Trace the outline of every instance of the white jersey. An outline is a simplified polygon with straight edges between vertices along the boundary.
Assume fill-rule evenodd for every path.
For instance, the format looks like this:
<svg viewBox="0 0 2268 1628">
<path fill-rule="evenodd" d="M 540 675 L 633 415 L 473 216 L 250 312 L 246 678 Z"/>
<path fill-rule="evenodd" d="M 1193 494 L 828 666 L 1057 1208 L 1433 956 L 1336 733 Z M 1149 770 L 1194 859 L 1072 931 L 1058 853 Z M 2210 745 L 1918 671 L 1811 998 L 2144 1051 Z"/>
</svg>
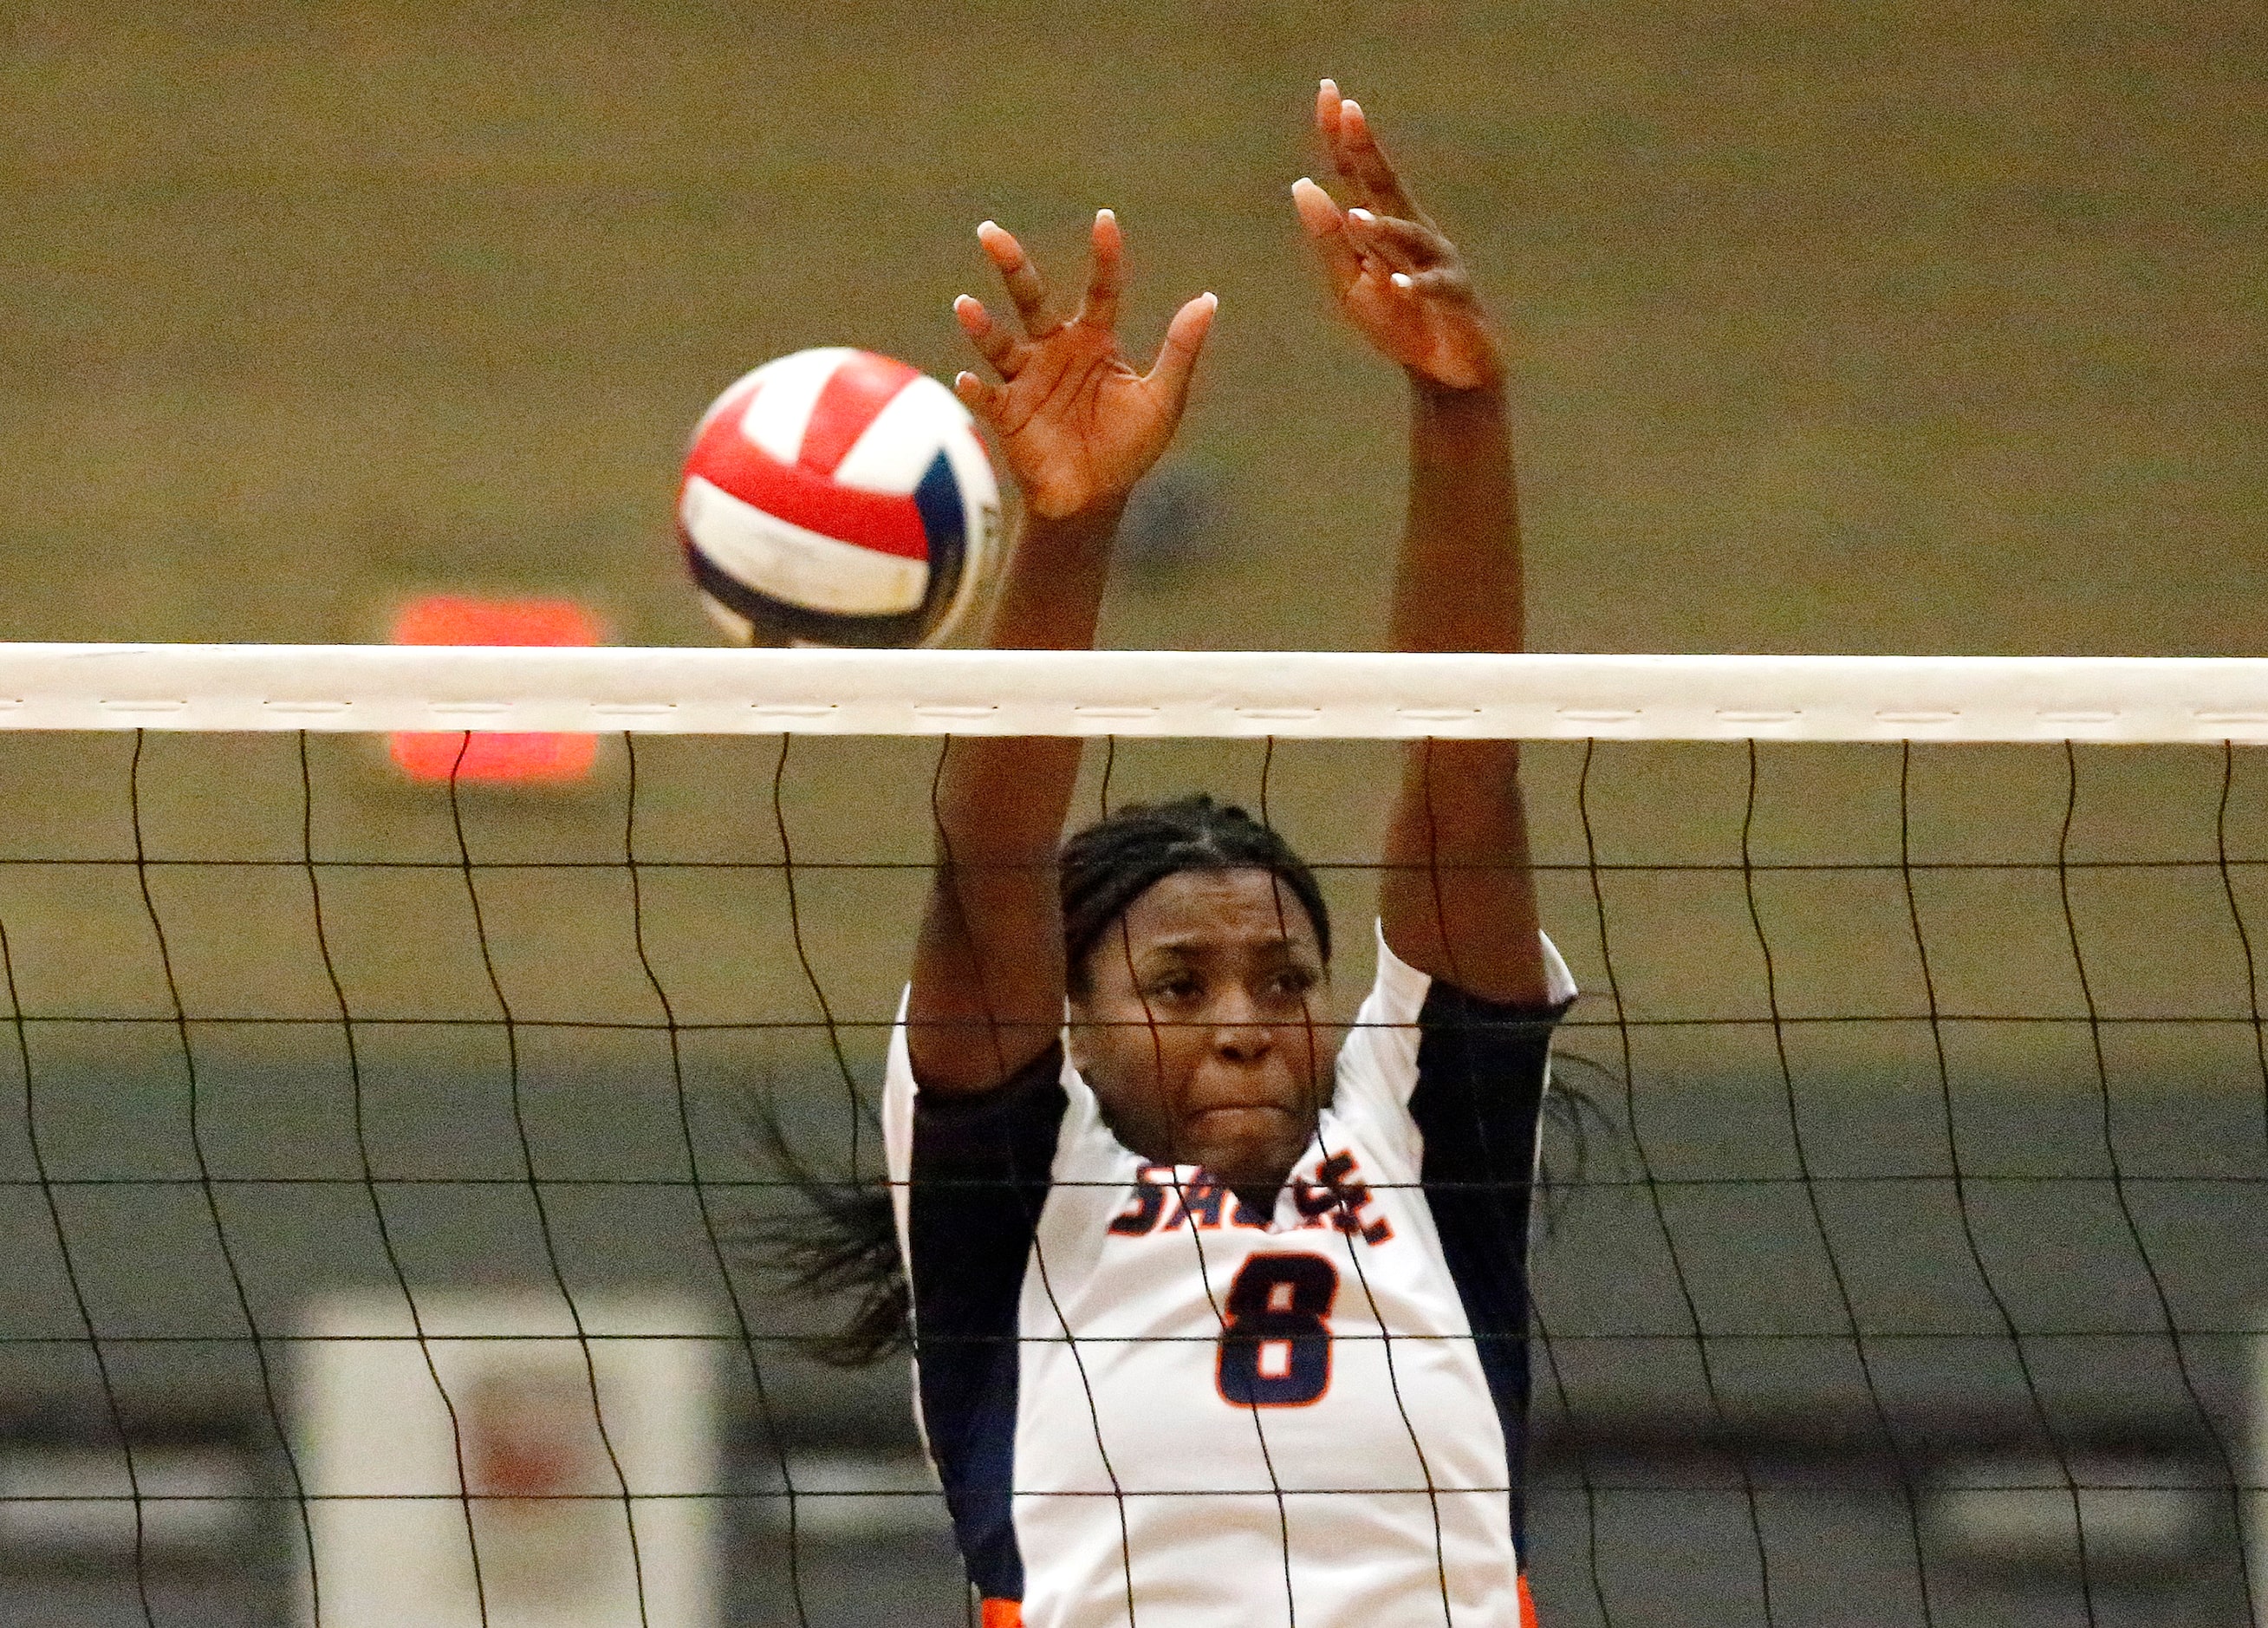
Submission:
<svg viewBox="0 0 2268 1628">
<path fill-rule="evenodd" d="M 1002 1089 L 975 1099 L 924 1096 L 912 1077 L 902 1015 L 887 1064 L 884 1129 L 914 1307 L 917 1405 L 987 1628 L 1515 1628 L 1528 1618 L 1519 1536 L 1527 1396 L 1528 1210 L 1551 1027 L 1575 993 L 1563 961 L 1546 940 L 1551 1005 L 1526 1011 L 1491 1005 L 1432 980 L 1392 955 L 1380 936 L 1378 976 L 1338 1057 L 1332 1101 L 1270 1215 L 1256 1214 L 1197 1167 L 1154 1166 L 1123 1146 L 1103 1123 L 1094 1095 L 1057 1050 Z"/>
</svg>

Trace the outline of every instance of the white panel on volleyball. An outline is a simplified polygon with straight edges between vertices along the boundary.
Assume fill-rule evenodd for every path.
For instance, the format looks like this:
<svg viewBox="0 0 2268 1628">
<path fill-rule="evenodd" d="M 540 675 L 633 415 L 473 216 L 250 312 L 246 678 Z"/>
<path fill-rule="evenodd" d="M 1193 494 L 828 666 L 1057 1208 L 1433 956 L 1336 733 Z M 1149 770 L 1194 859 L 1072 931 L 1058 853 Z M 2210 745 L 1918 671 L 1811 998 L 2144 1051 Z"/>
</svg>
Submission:
<svg viewBox="0 0 2268 1628">
<path fill-rule="evenodd" d="M 718 1622 L 720 1451 L 707 1327 L 691 1308 L 672 1297 L 618 1295 L 577 1298 L 590 1357 L 564 1302 L 551 1293 L 454 1291 L 418 1294 L 416 1324 L 400 1293 L 327 1296 L 307 1310 L 295 1390 L 295 1430 L 308 1503 L 320 1602 L 301 1577 L 300 1620 L 328 1628 L 614 1628 L 646 1620 L 672 1628 L 710 1628 Z"/>
<path fill-rule="evenodd" d="M 798 461 L 806 433 L 816 403 L 839 364 L 858 353 L 850 348 L 830 347 L 800 351 L 767 365 L 746 376 L 733 390 L 761 378 L 762 387 L 749 402 L 741 421 L 741 433 L 777 462 L 792 465 Z"/>
<path fill-rule="evenodd" d="M 942 384 L 920 375 L 901 388 L 866 427 L 833 471 L 837 485 L 905 496 L 916 489 L 943 443 L 954 439 L 947 431 L 970 422 L 967 411 Z"/>
<path fill-rule="evenodd" d="M 832 614 L 869 615 L 902 614 L 918 608 L 927 589 L 928 564 L 834 539 L 766 513 L 696 475 L 686 482 L 680 514 L 689 534 L 698 537 L 703 553 L 733 578 L 790 603 Z"/>
</svg>

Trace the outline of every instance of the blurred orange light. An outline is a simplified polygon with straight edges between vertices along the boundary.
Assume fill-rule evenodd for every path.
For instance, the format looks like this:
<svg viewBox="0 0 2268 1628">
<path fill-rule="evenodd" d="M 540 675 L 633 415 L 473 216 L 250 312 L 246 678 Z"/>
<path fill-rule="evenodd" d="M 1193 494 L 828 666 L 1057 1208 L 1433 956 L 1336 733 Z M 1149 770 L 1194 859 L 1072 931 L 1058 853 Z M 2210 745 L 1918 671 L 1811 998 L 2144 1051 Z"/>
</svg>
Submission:
<svg viewBox="0 0 2268 1628">
<path fill-rule="evenodd" d="M 595 735 L 555 733 L 394 733 L 388 742 L 392 760 L 409 777 L 416 781 L 556 784 L 586 778 L 596 758 Z M 445 595 L 423 598 L 406 606 L 394 624 L 390 643 L 407 645 L 594 646 L 600 643 L 600 624 L 587 608 L 565 600 L 493 600 Z"/>
</svg>

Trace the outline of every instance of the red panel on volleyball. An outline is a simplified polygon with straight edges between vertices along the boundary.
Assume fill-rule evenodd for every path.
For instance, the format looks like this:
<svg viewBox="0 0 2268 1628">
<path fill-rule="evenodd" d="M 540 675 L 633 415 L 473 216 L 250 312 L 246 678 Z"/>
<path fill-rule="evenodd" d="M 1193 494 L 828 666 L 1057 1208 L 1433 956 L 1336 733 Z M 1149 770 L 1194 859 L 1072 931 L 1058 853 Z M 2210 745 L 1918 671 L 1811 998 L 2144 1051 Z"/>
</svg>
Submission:
<svg viewBox="0 0 2268 1628">
<path fill-rule="evenodd" d="M 586 779 L 595 760 L 597 740 L 592 734 L 549 733 L 394 733 L 388 742 L 392 760 L 410 779 L 423 782 L 560 784 Z M 406 645 L 595 646 L 600 643 L 601 625 L 588 609 L 571 601 L 557 600 L 493 600 L 457 596 L 433 596 L 412 601 L 396 618 L 389 642 Z"/>
<path fill-rule="evenodd" d="M 797 463 L 778 463 L 741 432 L 741 421 L 754 389 L 711 418 L 688 457 L 687 468 L 728 494 L 779 519 L 828 537 L 909 559 L 927 560 L 929 546 L 919 508 L 909 494 L 867 491 L 834 483 L 834 470 L 895 392 L 917 375 L 912 368 L 887 358 L 862 355 L 842 364 L 825 387 L 809 418 Z"/>
</svg>

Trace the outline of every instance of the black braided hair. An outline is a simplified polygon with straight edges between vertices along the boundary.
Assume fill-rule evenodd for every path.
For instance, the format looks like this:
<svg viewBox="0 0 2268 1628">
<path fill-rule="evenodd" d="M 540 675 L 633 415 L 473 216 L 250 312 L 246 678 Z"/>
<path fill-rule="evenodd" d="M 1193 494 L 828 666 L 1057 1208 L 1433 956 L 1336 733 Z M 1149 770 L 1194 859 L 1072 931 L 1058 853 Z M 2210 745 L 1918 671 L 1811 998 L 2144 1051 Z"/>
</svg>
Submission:
<svg viewBox="0 0 2268 1628">
<path fill-rule="evenodd" d="M 1331 937 L 1328 910 L 1314 875 L 1278 832 L 1253 819 L 1244 809 L 1201 793 L 1162 802 L 1128 805 L 1075 834 L 1062 845 L 1058 858 L 1067 980 L 1073 993 L 1085 992 L 1088 959 L 1106 932 L 1145 892 L 1170 875 L 1189 871 L 1264 870 L 1283 880 L 1300 903 L 1313 925 L 1326 965 L 1330 958 Z"/>
<path fill-rule="evenodd" d="M 849 1310 L 835 1328 L 805 1338 L 805 1352 L 829 1367 L 858 1368 L 912 1348 L 910 1288 L 900 1258 L 892 1194 L 887 1182 L 822 1175 L 797 1151 L 768 1094 L 750 1103 L 750 1122 L 762 1150 L 802 1203 L 796 1209 L 742 1218 L 733 1228 L 733 1241 L 758 1270 L 798 1298 L 839 1313 L 843 1297 L 849 1298 Z"/>
</svg>

